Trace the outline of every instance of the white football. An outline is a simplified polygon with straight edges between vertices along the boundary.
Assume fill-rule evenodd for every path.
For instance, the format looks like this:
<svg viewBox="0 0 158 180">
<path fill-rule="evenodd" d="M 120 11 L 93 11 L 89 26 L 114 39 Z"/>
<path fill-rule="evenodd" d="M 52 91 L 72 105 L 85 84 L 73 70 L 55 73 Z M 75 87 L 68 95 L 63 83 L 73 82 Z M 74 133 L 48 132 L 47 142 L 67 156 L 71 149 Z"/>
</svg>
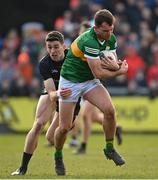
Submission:
<svg viewBox="0 0 158 180">
<path fill-rule="evenodd" d="M 102 61 L 102 58 L 108 57 L 109 58 L 113 61 L 113 65 L 112 69 L 110 68 L 106 68 L 110 70 L 118 70 L 119 66 L 117 62 L 117 58 L 113 52 L 105 50 L 106 51 L 102 51 L 100 54 L 100 58 Z"/>
<path fill-rule="evenodd" d="M 105 51 L 107 50 L 101 52 L 103 53 L 105 57 L 109 57 L 113 60 L 117 61 L 117 59 L 113 52 L 109 51 Z"/>
</svg>

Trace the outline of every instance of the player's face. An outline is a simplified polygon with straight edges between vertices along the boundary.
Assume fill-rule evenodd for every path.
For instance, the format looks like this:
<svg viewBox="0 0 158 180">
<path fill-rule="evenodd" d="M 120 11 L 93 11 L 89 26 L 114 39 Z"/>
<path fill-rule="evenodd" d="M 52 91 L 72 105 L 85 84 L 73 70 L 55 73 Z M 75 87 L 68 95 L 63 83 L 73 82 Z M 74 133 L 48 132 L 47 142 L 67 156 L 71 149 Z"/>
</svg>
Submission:
<svg viewBox="0 0 158 180">
<path fill-rule="evenodd" d="M 46 42 L 46 47 L 47 51 L 49 54 L 52 60 L 57 61 L 59 61 L 63 59 L 64 57 L 64 55 L 65 45 L 61 43 L 58 41 L 50 41 Z"/>
<path fill-rule="evenodd" d="M 114 27 L 113 23 L 111 26 L 109 25 L 105 22 L 103 22 L 101 26 L 97 27 L 96 25 L 94 28 L 95 31 L 99 40 L 103 41 L 104 40 L 109 40 L 113 32 Z"/>
</svg>

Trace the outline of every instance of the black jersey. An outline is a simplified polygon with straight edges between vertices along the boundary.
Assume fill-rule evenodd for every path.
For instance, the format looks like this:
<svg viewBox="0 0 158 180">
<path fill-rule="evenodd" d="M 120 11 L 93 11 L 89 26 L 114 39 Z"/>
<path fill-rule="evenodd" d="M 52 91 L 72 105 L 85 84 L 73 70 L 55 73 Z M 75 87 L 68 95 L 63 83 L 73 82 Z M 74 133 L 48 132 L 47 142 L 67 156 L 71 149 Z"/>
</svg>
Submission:
<svg viewBox="0 0 158 180">
<path fill-rule="evenodd" d="M 46 55 L 47 56 L 43 57 L 39 64 L 39 67 L 40 73 L 44 81 L 50 78 L 52 78 L 55 84 L 56 89 L 58 89 L 58 85 L 60 76 L 60 71 L 65 58 L 60 61 L 53 61 L 49 55 L 50 54 Z M 65 53 L 66 55 L 66 52 Z"/>
<path fill-rule="evenodd" d="M 39 63 L 39 67 L 40 73 L 44 81 L 50 78 L 52 78 L 55 84 L 56 89 L 57 91 L 58 87 L 60 76 L 60 71 L 63 63 L 65 59 L 65 58 L 60 61 L 53 61 L 49 55 L 49 54 L 45 56 L 44 56 Z M 80 99 L 77 103 L 75 110 L 74 115 L 78 115 L 80 108 Z M 44 89 L 42 93 L 42 95 L 47 94 L 48 94 L 45 88 Z M 66 55 L 68 51 L 69 50 L 65 50 L 65 55 L 66 57 Z M 59 106 L 58 108 L 58 102 L 57 104 L 57 109 L 56 109 L 58 113 L 59 108 L 58 110 Z"/>
</svg>

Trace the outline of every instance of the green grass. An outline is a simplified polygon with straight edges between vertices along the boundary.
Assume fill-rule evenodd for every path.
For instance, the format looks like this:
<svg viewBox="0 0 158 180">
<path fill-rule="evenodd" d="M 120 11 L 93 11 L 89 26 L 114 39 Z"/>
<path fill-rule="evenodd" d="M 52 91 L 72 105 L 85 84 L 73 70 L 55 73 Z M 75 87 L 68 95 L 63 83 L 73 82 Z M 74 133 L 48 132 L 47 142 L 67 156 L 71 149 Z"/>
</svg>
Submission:
<svg viewBox="0 0 158 180">
<path fill-rule="evenodd" d="M 115 166 L 113 162 L 105 159 L 104 155 L 102 150 L 104 145 L 104 139 L 102 135 L 92 135 L 90 138 L 86 155 L 77 156 L 72 154 L 72 149 L 66 148 L 64 150 L 64 158 L 67 171 L 67 175 L 63 177 L 59 177 L 55 175 L 54 169 L 54 165 L 52 161 L 53 157 L 54 148 L 45 148 L 44 145 L 46 142 L 44 135 L 41 136 L 38 148 L 34 155 L 30 164 L 29 169 L 27 175 L 18 177 L 13 177 L 9 174 L 18 167 L 20 163 L 22 154 L 25 136 L 23 135 L 0 135 L 0 179 L 6 178 L 9 179 L 17 178 L 22 179 L 53 179 L 57 178 L 74 179 L 76 178 L 81 179 L 129 179 L 133 178 L 142 179 L 148 178 L 149 179 L 158 178 L 158 173 L 157 169 L 158 165 L 158 150 L 157 135 L 124 135 L 123 145 L 116 147 L 126 160 L 126 165 L 119 167 Z"/>
</svg>

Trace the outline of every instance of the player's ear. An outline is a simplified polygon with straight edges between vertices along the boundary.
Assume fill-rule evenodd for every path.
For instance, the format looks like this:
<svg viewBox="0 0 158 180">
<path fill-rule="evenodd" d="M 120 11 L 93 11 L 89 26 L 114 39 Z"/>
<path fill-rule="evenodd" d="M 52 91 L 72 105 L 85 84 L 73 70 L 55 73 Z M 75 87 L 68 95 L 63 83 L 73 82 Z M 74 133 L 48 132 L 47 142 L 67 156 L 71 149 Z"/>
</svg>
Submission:
<svg viewBox="0 0 158 180">
<path fill-rule="evenodd" d="M 63 45 L 64 50 L 65 49 L 67 48 L 67 47 L 65 43 Z"/>
<path fill-rule="evenodd" d="M 97 34 L 97 27 L 98 26 L 94 25 L 94 30 Z"/>
<path fill-rule="evenodd" d="M 94 29 L 95 31 L 97 27 L 95 26 L 97 25 L 94 25 Z"/>
</svg>

